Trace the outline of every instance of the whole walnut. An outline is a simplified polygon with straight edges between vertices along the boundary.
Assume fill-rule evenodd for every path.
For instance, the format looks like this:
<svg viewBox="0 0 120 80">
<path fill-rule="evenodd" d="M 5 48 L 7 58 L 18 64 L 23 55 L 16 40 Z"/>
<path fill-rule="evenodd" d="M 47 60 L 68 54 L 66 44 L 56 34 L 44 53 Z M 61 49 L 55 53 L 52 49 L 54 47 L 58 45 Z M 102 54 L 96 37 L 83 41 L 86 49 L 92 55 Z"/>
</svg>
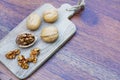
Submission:
<svg viewBox="0 0 120 80">
<path fill-rule="evenodd" d="M 58 30 L 57 28 L 53 26 L 48 26 L 50 27 L 46 27 L 42 29 L 41 35 L 40 35 L 42 40 L 49 43 L 54 42 L 56 41 L 59 35 Z"/>
<path fill-rule="evenodd" d="M 35 13 L 33 13 L 29 15 L 26 22 L 27 28 L 30 30 L 36 30 L 40 27 L 41 21 L 41 19 L 39 15 Z"/>
<path fill-rule="evenodd" d="M 50 9 L 45 11 L 44 10 L 43 17 L 44 21 L 49 22 L 47 23 L 52 23 L 56 21 L 58 18 L 58 13 L 57 9 Z"/>
</svg>

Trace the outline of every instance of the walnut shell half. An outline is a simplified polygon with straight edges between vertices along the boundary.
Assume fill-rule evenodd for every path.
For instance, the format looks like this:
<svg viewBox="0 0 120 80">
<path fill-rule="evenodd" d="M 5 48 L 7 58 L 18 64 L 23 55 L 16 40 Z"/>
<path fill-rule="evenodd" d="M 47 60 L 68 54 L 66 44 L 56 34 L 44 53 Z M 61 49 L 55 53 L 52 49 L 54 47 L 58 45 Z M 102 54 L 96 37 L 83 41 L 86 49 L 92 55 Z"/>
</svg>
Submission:
<svg viewBox="0 0 120 80">
<path fill-rule="evenodd" d="M 30 33 L 21 33 L 23 34 L 19 34 L 16 39 L 16 43 L 19 47 L 24 48 L 30 47 L 30 46 L 34 45 L 37 40 L 37 37 Z"/>
</svg>

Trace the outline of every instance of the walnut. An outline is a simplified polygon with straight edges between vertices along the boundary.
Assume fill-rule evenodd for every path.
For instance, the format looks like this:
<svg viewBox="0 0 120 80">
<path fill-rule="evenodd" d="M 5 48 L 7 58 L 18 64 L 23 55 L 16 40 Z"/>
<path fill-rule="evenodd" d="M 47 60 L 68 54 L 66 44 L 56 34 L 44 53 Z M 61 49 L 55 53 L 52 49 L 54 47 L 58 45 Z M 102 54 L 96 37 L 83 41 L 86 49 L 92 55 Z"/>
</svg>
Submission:
<svg viewBox="0 0 120 80">
<path fill-rule="evenodd" d="M 37 61 L 37 57 L 39 54 L 40 53 L 40 49 L 36 48 L 32 50 L 31 49 L 30 57 L 28 59 L 29 63 L 30 62 L 36 63 Z"/>
<path fill-rule="evenodd" d="M 37 61 L 37 56 L 35 55 L 31 55 L 28 59 L 29 63 L 30 62 L 36 63 Z"/>
<path fill-rule="evenodd" d="M 35 36 L 29 33 L 23 33 L 19 35 L 18 35 L 16 39 L 16 43 L 20 46 L 18 47 L 23 46 L 28 46 L 35 42 Z"/>
<path fill-rule="evenodd" d="M 26 23 L 28 29 L 34 31 L 32 30 L 36 30 L 40 27 L 41 21 L 41 19 L 39 15 L 35 13 L 33 13 L 29 15 L 27 20 Z"/>
<path fill-rule="evenodd" d="M 32 50 L 31 51 L 30 55 L 38 55 L 40 53 L 40 49 L 36 48 Z"/>
<path fill-rule="evenodd" d="M 55 42 L 57 39 L 59 35 L 58 33 L 58 29 L 57 28 L 53 26 L 48 26 L 50 27 L 46 27 L 42 29 L 41 35 L 40 35 L 42 40 L 49 43 L 51 42 Z"/>
<path fill-rule="evenodd" d="M 23 55 L 19 55 L 17 54 L 20 54 L 20 50 L 18 49 L 11 51 L 6 54 L 6 57 L 9 59 L 14 59 L 16 56 L 17 55 L 19 56 L 17 57 L 18 65 L 24 69 L 28 69 L 29 68 L 29 64 L 27 63 L 31 62 L 36 63 L 37 61 L 37 56 L 39 55 L 40 51 L 40 49 L 36 48 L 35 48 L 31 50 L 30 57 L 26 59 Z"/>
<path fill-rule="evenodd" d="M 10 51 L 5 55 L 7 59 L 15 59 L 15 58 L 19 53 L 20 55 L 20 50 L 18 49 L 14 49 L 16 50 Z"/>
<path fill-rule="evenodd" d="M 49 22 L 47 23 L 52 23 L 56 21 L 58 18 L 58 13 L 57 9 L 50 9 L 45 11 L 44 10 L 43 17 L 44 21 Z"/>
<path fill-rule="evenodd" d="M 23 55 L 19 55 L 17 59 L 18 61 L 18 65 L 22 67 L 24 69 L 28 69 L 29 68 L 28 61 Z"/>
</svg>

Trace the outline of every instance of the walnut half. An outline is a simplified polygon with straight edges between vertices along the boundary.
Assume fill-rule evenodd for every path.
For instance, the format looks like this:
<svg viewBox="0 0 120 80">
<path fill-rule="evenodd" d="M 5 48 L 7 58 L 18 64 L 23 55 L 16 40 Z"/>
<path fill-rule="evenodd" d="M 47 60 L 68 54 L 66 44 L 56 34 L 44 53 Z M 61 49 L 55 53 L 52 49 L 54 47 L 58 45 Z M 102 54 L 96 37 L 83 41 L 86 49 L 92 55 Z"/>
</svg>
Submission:
<svg viewBox="0 0 120 80">
<path fill-rule="evenodd" d="M 18 65 L 22 67 L 24 69 L 28 69 L 29 68 L 28 61 L 23 55 L 19 55 L 17 58 L 18 62 Z"/>
<path fill-rule="evenodd" d="M 10 51 L 5 55 L 7 59 L 15 59 L 15 58 L 19 53 L 20 55 L 20 50 L 18 49 L 14 49 L 16 50 Z"/>
<path fill-rule="evenodd" d="M 37 57 L 40 52 L 40 49 L 36 48 L 34 49 L 32 49 L 30 54 L 30 58 L 29 56 L 28 60 L 30 62 L 36 63 L 37 61 Z"/>
</svg>

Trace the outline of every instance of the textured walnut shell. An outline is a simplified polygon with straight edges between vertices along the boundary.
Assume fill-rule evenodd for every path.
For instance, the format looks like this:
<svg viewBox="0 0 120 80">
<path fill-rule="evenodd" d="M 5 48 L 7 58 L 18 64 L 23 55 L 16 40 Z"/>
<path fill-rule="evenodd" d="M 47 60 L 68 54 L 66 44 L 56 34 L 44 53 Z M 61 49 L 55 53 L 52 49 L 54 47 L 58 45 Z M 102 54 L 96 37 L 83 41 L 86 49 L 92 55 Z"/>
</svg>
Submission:
<svg viewBox="0 0 120 80">
<path fill-rule="evenodd" d="M 58 11 L 55 9 L 52 9 L 44 11 L 43 15 L 44 21 L 48 22 L 49 23 L 55 22 L 58 18 Z"/>
<path fill-rule="evenodd" d="M 50 27 L 46 27 L 42 29 L 41 35 L 41 39 L 46 42 L 50 42 L 48 43 L 56 41 L 59 35 L 58 33 L 58 29 L 57 28 L 53 26 L 48 26 Z"/>
<path fill-rule="evenodd" d="M 28 29 L 31 30 L 36 30 L 40 27 L 41 21 L 40 16 L 37 14 L 33 13 L 29 15 L 27 20 L 26 23 Z"/>
</svg>

